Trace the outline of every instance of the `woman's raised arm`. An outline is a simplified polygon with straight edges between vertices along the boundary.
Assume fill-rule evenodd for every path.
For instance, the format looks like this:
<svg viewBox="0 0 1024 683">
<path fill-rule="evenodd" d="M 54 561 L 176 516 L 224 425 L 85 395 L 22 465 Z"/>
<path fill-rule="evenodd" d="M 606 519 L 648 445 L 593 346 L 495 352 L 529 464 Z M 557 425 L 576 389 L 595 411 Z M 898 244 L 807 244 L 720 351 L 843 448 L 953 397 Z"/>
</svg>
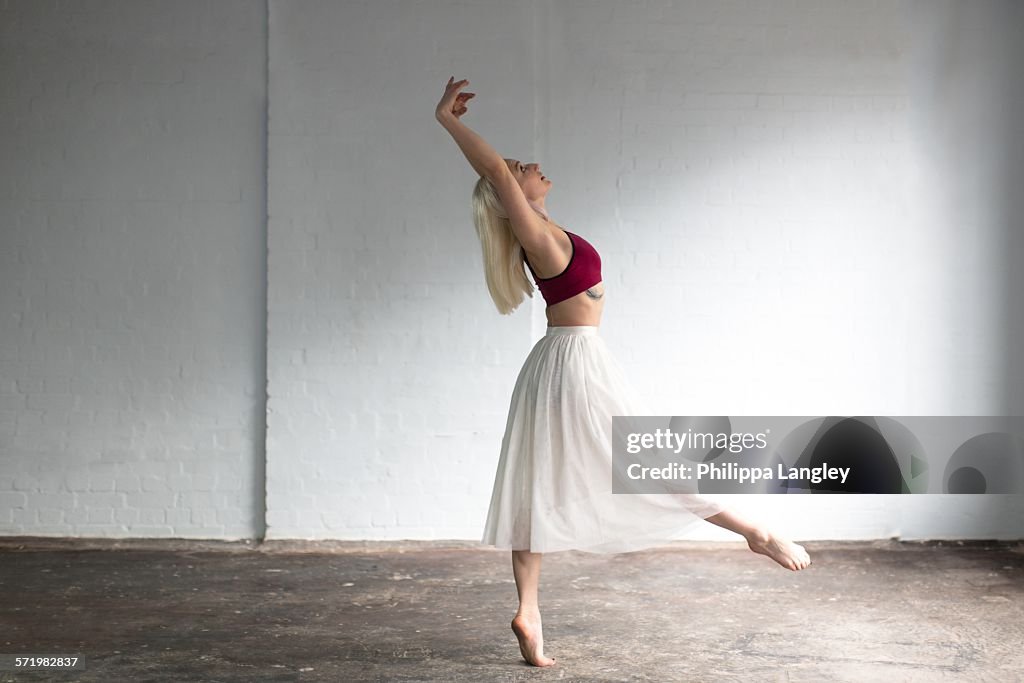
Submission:
<svg viewBox="0 0 1024 683">
<path fill-rule="evenodd" d="M 469 83 L 467 79 L 453 84 L 453 76 L 448 83 L 443 97 L 437 106 L 435 114 L 437 119 L 452 136 L 473 168 L 480 176 L 490 178 L 505 165 L 504 159 L 480 136 L 460 121 L 459 117 L 467 111 L 466 103 L 476 93 L 458 93 L 460 89 Z"/>
</svg>

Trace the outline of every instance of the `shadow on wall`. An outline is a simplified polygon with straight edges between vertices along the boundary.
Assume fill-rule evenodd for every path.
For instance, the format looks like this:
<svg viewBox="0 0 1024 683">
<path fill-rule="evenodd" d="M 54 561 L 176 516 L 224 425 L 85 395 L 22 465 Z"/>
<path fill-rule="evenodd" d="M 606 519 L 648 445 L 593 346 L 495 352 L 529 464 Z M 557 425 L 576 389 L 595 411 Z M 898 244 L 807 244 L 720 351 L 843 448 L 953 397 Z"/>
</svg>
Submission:
<svg viewBox="0 0 1024 683">
<path fill-rule="evenodd" d="M 1024 255 L 1024 194 L 1020 185 L 1024 170 L 1024 81 L 1019 75 L 1024 69 L 1024 3 L 1008 0 L 985 0 L 981 2 L 916 0 L 907 6 L 911 38 L 910 66 L 918 119 L 929 138 L 924 142 L 929 160 L 942 166 L 944 176 L 950 180 L 935 215 L 954 232 L 953 242 L 963 244 L 966 252 L 979 248 L 992 251 L 993 280 L 985 290 L 996 300 L 964 303 L 990 309 L 994 325 L 998 325 L 997 348 L 957 350 L 972 358 L 976 354 L 997 359 L 994 374 L 1000 382 L 998 408 L 1006 415 L 1024 415 L 1024 358 L 1019 350 L 1024 347 L 1024 309 L 1017 303 L 1024 292 L 1024 272 L 1019 266 Z M 986 278 L 984 271 L 974 277 Z"/>
<path fill-rule="evenodd" d="M 969 250 L 980 244 L 993 252 L 990 288 L 994 301 L 977 301 L 961 304 L 991 307 L 998 348 L 966 350 L 970 354 L 990 354 L 995 360 L 994 376 L 999 383 L 999 402 L 993 407 L 1006 415 L 1024 415 L 1024 308 L 1018 303 L 1024 291 L 1024 271 L 1019 267 L 1024 255 L 1024 194 L 1020 179 L 1024 176 L 1024 81 L 1019 75 L 1024 69 L 1024 3 L 1007 0 L 972 2 L 917 0 L 908 6 L 913 33 L 911 63 L 914 87 L 921 89 L 916 100 L 923 128 L 931 133 L 929 158 L 943 165 L 945 175 L 956 180 L 948 185 L 937 216 L 958 231 L 954 236 Z M 972 508 L 972 527 L 981 534 L 1006 527 L 1005 520 L 1019 518 L 1024 506 L 1024 494 L 958 500 L 963 509 Z M 984 271 L 974 277 L 985 278 Z"/>
</svg>

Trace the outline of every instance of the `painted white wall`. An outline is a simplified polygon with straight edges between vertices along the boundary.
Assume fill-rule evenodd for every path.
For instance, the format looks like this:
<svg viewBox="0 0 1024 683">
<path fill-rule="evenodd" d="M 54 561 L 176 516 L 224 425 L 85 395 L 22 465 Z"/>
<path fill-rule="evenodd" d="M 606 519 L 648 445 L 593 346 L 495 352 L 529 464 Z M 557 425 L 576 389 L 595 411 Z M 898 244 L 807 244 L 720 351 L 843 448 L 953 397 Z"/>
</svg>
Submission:
<svg viewBox="0 0 1024 683">
<path fill-rule="evenodd" d="M 46 3 L 23 0 L 0 6 L 0 124 L 2 131 L 0 202 L 0 535 L 250 538 L 263 526 L 265 326 L 265 4 L 259 1 Z"/>
<path fill-rule="evenodd" d="M 516 372 L 545 324 L 540 296 L 510 317 L 499 316 L 487 294 L 468 202 L 475 175 L 432 113 L 447 77 L 468 78 L 476 95 L 465 121 L 505 155 L 541 162 L 554 184 L 547 206 L 556 221 L 586 236 L 602 253 L 608 297 L 601 332 L 641 389 L 664 414 L 1022 414 L 1022 313 L 1010 297 L 1021 292 L 1021 138 L 1021 6 L 1012 2 L 396 2 L 92 4 L 88 11 L 21 1 L 5 4 L 0 29 L 9 58 L 0 62 L 4 140 L 0 251 L 0 535 L 242 537 L 262 534 L 265 490 L 267 538 L 479 539 Z M 1022 496 L 743 496 L 728 501 L 801 539 L 1020 537 Z M 709 524 L 681 538 L 735 540 Z"/>
<path fill-rule="evenodd" d="M 1019 96 L 991 98 L 1010 76 L 1009 65 L 979 88 L 974 76 L 1009 57 L 1010 28 L 986 34 L 969 27 L 979 22 L 1008 26 L 1020 10 L 1010 4 L 791 2 L 580 2 L 270 4 L 270 251 L 268 505 L 269 538 L 479 538 L 512 390 L 520 365 L 545 324 L 541 298 L 506 319 L 497 314 L 486 292 L 468 201 L 475 175 L 431 113 L 448 77 L 467 78 L 476 96 L 464 121 L 505 155 L 540 162 L 554 183 L 547 205 L 555 220 L 589 238 L 603 254 L 607 297 L 602 333 L 662 414 L 999 414 L 1021 410 L 1021 371 L 1010 342 L 1021 340 L 1021 314 L 1007 310 L 1008 260 L 1008 216 L 956 211 L 949 189 L 977 207 L 1007 200 L 1007 186 L 961 182 L 965 162 L 996 176 L 994 150 L 1017 131 L 1010 118 L 981 127 L 943 105 L 968 96 L 963 112 L 989 113 L 995 105 L 1024 112 Z M 801 538 L 1020 536 L 1022 497 L 948 498 L 900 496 L 732 497 L 733 504 Z M 730 533 L 708 524 L 683 538 L 735 540 Z"/>
</svg>

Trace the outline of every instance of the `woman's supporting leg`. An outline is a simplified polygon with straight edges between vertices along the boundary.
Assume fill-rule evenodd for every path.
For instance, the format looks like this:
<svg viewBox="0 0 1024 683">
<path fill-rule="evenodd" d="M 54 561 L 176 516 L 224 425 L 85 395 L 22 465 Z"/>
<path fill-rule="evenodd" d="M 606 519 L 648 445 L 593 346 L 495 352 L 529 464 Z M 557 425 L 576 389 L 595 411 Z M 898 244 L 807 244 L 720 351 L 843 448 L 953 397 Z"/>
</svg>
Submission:
<svg viewBox="0 0 1024 683">
<path fill-rule="evenodd" d="M 536 666 L 550 666 L 556 661 L 543 655 L 543 637 L 538 595 L 542 554 L 528 551 L 518 551 L 512 550 L 512 562 L 519 600 L 519 608 L 511 624 L 512 629 L 517 636 L 522 654 L 526 661 Z"/>
<path fill-rule="evenodd" d="M 811 564 L 810 556 L 802 546 L 775 534 L 764 526 L 753 522 L 730 509 L 725 509 L 721 512 L 706 518 L 706 521 L 734 532 L 744 537 L 748 541 L 748 546 L 753 552 L 766 555 L 784 567 L 794 571 L 801 570 Z"/>
</svg>

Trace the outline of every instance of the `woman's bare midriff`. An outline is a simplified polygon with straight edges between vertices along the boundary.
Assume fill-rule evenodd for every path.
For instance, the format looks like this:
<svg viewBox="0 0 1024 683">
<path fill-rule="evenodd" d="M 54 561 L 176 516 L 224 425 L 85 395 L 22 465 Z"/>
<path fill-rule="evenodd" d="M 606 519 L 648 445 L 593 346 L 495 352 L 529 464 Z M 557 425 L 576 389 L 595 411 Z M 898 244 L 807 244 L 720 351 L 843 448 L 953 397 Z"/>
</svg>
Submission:
<svg viewBox="0 0 1024 683">
<path fill-rule="evenodd" d="M 599 326 L 604 304 L 604 287 L 603 282 L 573 297 L 546 308 L 546 315 L 549 326 Z M 601 298 L 594 299 L 594 295 Z"/>
<path fill-rule="evenodd" d="M 603 310 L 605 289 L 602 281 L 583 292 L 546 308 L 546 316 L 549 326 L 599 326 Z M 539 265 L 546 270 L 537 274 L 542 278 L 555 276 L 563 270 L 571 254 L 572 245 L 560 226 L 548 222 L 556 241 L 562 248 L 563 252 L 559 258 L 554 254 L 536 255 L 526 254 L 535 269 Z M 550 266 L 552 261 L 563 264 L 561 268 L 549 270 L 544 266 Z"/>
</svg>

